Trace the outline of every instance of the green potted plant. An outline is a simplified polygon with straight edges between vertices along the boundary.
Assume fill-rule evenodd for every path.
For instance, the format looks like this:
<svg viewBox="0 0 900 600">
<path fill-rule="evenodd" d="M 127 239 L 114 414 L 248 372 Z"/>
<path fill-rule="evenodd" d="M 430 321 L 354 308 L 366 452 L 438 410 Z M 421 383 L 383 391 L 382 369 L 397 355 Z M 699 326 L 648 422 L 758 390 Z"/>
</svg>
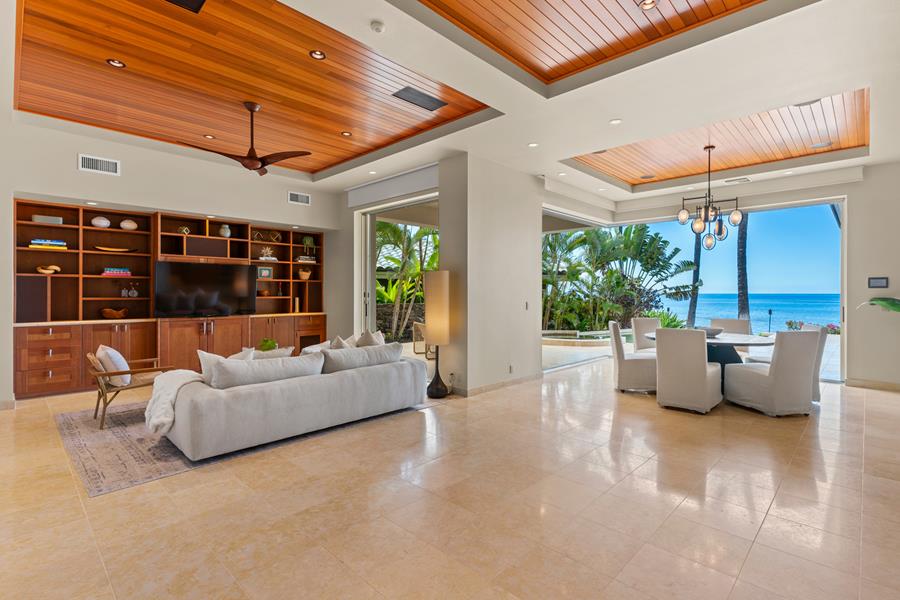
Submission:
<svg viewBox="0 0 900 600">
<path fill-rule="evenodd" d="M 260 351 L 267 351 L 274 350 L 278 348 L 278 343 L 274 339 L 268 338 L 263 338 L 259 343 L 257 347 Z"/>
</svg>

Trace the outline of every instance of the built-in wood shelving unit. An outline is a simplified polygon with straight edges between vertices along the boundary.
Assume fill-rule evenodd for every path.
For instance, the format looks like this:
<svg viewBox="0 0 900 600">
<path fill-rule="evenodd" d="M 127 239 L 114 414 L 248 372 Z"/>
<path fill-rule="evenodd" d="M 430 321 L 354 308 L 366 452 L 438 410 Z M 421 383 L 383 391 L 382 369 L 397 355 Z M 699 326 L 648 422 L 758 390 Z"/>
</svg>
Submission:
<svg viewBox="0 0 900 600">
<path fill-rule="evenodd" d="M 17 323 L 89 320 L 102 318 L 100 312 L 103 308 L 128 309 L 128 318 L 144 318 L 152 316 L 152 291 L 151 216 L 143 213 L 23 200 L 15 200 L 15 250 L 16 292 L 15 319 Z M 66 243 L 66 249 L 37 249 L 27 247 L 35 239 L 61 240 Z M 134 277 L 110 277 L 101 275 L 106 267 L 128 268 Z M 63 224 L 33 222 L 32 215 L 62 217 Z M 57 265 L 62 270 L 50 275 L 37 273 L 37 266 Z M 100 215 L 111 221 L 108 228 L 94 226 L 91 221 Z M 134 221 L 139 227 L 135 230 L 121 229 L 120 224 L 125 218 Z M 132 252 L 113 252 L 98 250 L 98 246 L 128 249 Z M 121 297 L 121 291 L 133 288 L 137 290 L 138 297 Z"/>
<path fill-rule="evenodd" d="M 259 268 L 271 267 L 273 274 L 271 278 L 257 277 L 257 313 L 303 313 L 323 311 L 323 275 L 324 239 L 321 232 L 311 232 L 254 226 L 250 226 L 250 249 L 251 263 Z M 268 251 L 276 260 L 261 259 Z M 308 279 L 302 279 L 301 270 L 310 272 Z M 300 262 L 301 257 L 311 257 L 310 262 Z"/>
</svg>

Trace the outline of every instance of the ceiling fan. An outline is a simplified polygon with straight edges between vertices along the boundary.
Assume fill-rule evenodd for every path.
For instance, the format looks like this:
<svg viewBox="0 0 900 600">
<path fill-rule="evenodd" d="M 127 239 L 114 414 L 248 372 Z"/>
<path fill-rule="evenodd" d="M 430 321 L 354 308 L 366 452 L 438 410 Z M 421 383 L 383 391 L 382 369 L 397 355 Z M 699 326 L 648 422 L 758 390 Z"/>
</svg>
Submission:
<svg viewBox="0 0 900 600">
<path fill-rule="evenodd" d="M 250 148 L 245 155 L 237 155 L 218 151 L 185 142 L 180 142 L 190 147 L 224 156 L 240 163 L 246 169 L 257 172 L 261 176 L 267 173 L 267 167 L 275 163 L 288 159 L 310 155 L 309 151 L 288 151 L 272 153 L 264 156 L 258 156 L 254 145 L 254 114 L 261 110 L 261 104 L 245 100 L 243 104 L 250 114 Z"/>
</svg>

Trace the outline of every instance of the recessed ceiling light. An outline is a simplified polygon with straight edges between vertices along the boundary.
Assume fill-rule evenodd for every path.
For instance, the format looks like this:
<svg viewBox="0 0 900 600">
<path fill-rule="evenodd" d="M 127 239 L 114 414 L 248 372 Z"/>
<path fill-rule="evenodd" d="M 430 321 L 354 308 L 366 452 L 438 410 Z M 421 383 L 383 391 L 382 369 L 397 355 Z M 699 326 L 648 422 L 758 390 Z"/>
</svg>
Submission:
<svg viewBox="0 0 900 600">
<path fill-rule="evenodd" d="M 211 134 L 204 134 L 203 136 L 204 138 L 212 140 L 212 139 L 216 139 L 216 136 L 215 136 Z"/>
<path fill-rule="evenodd" d="M 613 126 L 617 126 L 621 124 L 622 124 L 623 120 L 620 118 L 614 118 L 609 121 L 609 125 Z"/>
<path fill-rule="evenodd" d="M 206 218 L 210 219 L 214 219 L 217 217 L 214 215 L 206 215 Z"/>
<path fill-rule="evenodd" d="M 645 180 L 649 180 L 655 178 L 655 174 L 645 174 L 640 176 L 640 179 Z"/>
<path fill-rule="evenodd" d="M 784 173 L 785 175 L 789 175 L 793 174 L 793 171 L 792 171 L 788 170 L 790 171 L 785 171 Z"/>
<path fill-rule="evenodd" d="M 291 229 L 299 229 L 299 226 L 295 225 L 291 227 L 293 228 Z"/>
<path fill-rule="evenodd" d="M 373 170 L 368 172 L 370 175 L 374 175 L 378 173 L 377 172 Z"/>
<path fill-rule="evenodd" d="M 563 177 L 567 175 L 567 173 L 565 172 L 559 172 L 558 175 L 559 177 Z"/>
<path fill-rule="evenodd" d="M 340 135 L 346 137 L 351 137 L 352 135 L 353 134 L 349 131 L 342 131 Z"/>
<path fill-rule="evenodd" d="M 685 189 L 690 190 L 696 189 L 693 187 L 695 186 L 689 186 Z"/>
<path fill-rule="evenodd" d="M 657 0 L 639 0 L 638 4 L 640 8 L 646 11 L 650 10 L 656 7 L 657 3 Z"/>
<path fill-rule="evenodd" d="M 539 144 L 537 143 L 532 142 L 527 144 L 529 148 L 534 148 L 538 147 Z"/>
<path fill-rule="evenodd" d="M 598 192 L 602 192 L 607 191 L 607 188 L 598 188 L 597 190 Z"/>
<path fill-rule="evenodd" d="M 810 148 L 813 149 L 821 149 L 830 147 L 834 143 L 830 140 L 824 140 L 826 141 L 819 142 L 811 145 Z"/>
<path fill-rule="evenodd" d="M 98 203 L 96 202 L 91 201 L 87 201 L 86 204 L 92 206 L 97 206 Z"/>
<path fill-rule="evenodd" d="M 106 60 L 107 64 L 115 68 L 125 68 L 126 64 L 122 61 L 117 59 L 111 58 L 110 58 Z"/>
<path fill-rule="evenodd" d="M 308 53 L 310 57 L 316 60 L 323 60 L 326 58 L 326 54 L 323 51 L 319 50 L 312 50 Z"/>
</svg>

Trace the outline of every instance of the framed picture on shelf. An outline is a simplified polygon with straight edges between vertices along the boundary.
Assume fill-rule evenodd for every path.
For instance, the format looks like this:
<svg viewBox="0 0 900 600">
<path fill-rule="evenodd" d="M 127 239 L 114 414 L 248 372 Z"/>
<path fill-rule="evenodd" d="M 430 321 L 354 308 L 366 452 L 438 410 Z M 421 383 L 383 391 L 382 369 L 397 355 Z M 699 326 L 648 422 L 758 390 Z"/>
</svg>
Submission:
<svg viewBox="0 0 900 600">
<path fill-rule="evenodd" d="M 274 279 L 274 271 L 273 267 L 269 266 L 257 266 L 257 279 Z"/>
</svg>

